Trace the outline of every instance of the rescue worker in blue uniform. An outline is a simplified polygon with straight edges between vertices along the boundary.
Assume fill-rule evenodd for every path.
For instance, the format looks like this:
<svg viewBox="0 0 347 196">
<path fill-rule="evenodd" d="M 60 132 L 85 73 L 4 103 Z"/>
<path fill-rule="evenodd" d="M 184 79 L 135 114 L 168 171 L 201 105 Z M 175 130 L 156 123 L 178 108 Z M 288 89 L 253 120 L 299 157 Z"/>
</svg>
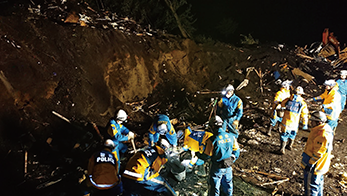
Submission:
<svg viewBox="0 0 347 196">
<path fill-rule="evenodd" d="M 223 125 L 223 120 L 219 116 L 211 117 L 210 124 L 214 135 L 207 140 L 206 147 L 203 154 L 198 156 L 203 159 L 211 158 L 211 162 L 209 185 L 209 196 L 220 196 L 220 186 L 226 195 L 231 196 L 233 192 L 233 188 L 232 177 L 233 179 L 232 170 L 232 165 L 238 158 L 240 154 L 239 144 L 238 146 L 237 140 L 234 134 L 226 132 L 226 131 Z"/>
<path fill-rule="evenodd" d="M 234 134 L 236 138 L 238 138 L 239 132 L 239 122 L 243 114 L 243 105 L 242 101 L 234 92 L 234 88 L 233 86 L 229 84 L 223 92 L 224 96 L 219 100 L 217 106 L 216 115 L 220 116 L 221 117 L 223 121 L 225 121 L 228 131 Z"/>
<path fill-rule="evenodd" d="M 347 70 L 341 70 L 340 75 L 340 79 L 339 79 L 336 81 L 338 85 L 338 92 L 340 93 L 341 97 L 341 111 L 343 111 L 345 107 L 346 102 L 347 88 L 347 83 L 346 79 L 347 75 Z"/>
<path fill-rule="evenodd" d="M 123 188 L 121 180 L 118 174 L 118 164 L 114 156 L 111 151 L 113 150 L 115 146 L 112 140 L 109 139 L 104 142 L 104 149 L 92 155 L 93 156 L 89 159 L 88 170 L 88 180 L 87 185 L 93 187 L 93 196 L 115 196 L 119 195 L 123 192 Z"/>
<path fill-rule="evenodd" d="M 276 94 L 274 98 L 274 101 L 272 105 L 272 111 L 270 121 L 270 125 L 267 134 L 269 136 L 273 135 L 271 134 L 273 127 L 275 127 L 277 123 L 282 121 L 282 117 L 279 113 L 278 115 L 278 110 L 281 109 L 281 105 L 282 101 L 290 97 L 290 87 L 292 83 L 292 81 L 286 80 L 282 82 L 281 86 L 282 86 L 281 88 Z"/>
<path fill-rule="evenodd" d="M 332 156 L 333 140 L 333 131 L 329 125 L 325 123 L 327 119 L 325 113 L 321 111 L 317 111 L 312 114 L 310 119 L 310 123 L 312 128 L 309 134 L 302 157 L 301 166 L 304 170 L 304 183 L 305 195 L 316 196 L 323 196 L 323 192 L 324 176 L 329 170 L 330 165 Z"/>
<path fill-rule="evenodd" d="M 290 149 L 291 151 L 299 127 L 300 119 L 302 119 L 303 126 L 303 130 L 307 130 L 308 128 L 308 115 L 309 113 L 307 105 L 301 95 L 305 93 L 302 87 L 298 86 L 296 90 L 295 94 L 293 94 L 288 98 L 282 101 L 281 106 L 284 110 L 284 115 L 280 124 L 280 135 L 281 147 L 279 151 L 280 154 L 285 154 L 285 147 L 287 147 L 289 151 Z M 288 139 L 289 140 L 289 144 L 287 146 L 287 144 Z"/>
<path fill-rule="evenodd" d="M 327 116 L 327 124 L 329 124 L 334 131 L 338 124 L 338 120 L 341 112 L 341 96 L 339 92 L 338 93 L 338 88 L 339 88 L 337 84 L 334 80 L 327 80 L 325 82 L 324 81 L 325 89 L 324 93 L 317 97 L 312 98 L 307 100 L 312 101 L 323 101 L 322 106 L 322 110 Z"/>
<path fill-rule="evenodd" d="M 116 158 L 116 159 L 118 163 L 119 170 L 120 168 L 120 154 L 121 154 L 125 153 L 128 148 L 126 144 L 123 143 L 123 142 L 131 140 L 135 138 L 135 134 L 133 132 L 129 131 L 129 129 L 122 124 L 126 121 L 128 116 L 124 110 L 120 109 L 117 113 L 116 119 L 111 119 L 110 122 L 110 128 L 108 129 L 108 133 L 112 141 L 114 142 L 115 146 L 114 150 L 112 152 Z"/>
<path fill-rule="evenodd" d="M 163 114 L 160 114 L 155 117 L 153 122 L 149 130 L 149 145 L 153 147 L 158 140 L 160 135 L 166 136 L 166 138 L 173 147 L 176 152 L 177 148 L 177 139 L 175 130 L 173 126 L 170 121 L 169 117 L 168 116 Z"/>
<path fill-rule="evenodd" d="M 183 148 L 181 148 L 185 151 L 186 151 L 190 150 L 191 152 L 192 157 L 188 165 L 187 172 L 191 172 L 192 171 L 195 164 L 198 168 L 197 175 L 202 177 L 206 177 L 206 173 L 204 164 L 204 160 L 198 158 L 196 154 L 197 153 L 203 153 L 204 150 L 206 145 L 206 141 L 211 137 L 214 135 L 212 133 L 207 131 L 208 130 L 192 130 L 189 125 L 185 130 L 184 137 Z"/>
<path fill-rule="evenodd" d="M 169 154 L 170 145 L 165 139 L 161 139 L 153 146 L 148 146 L 145 148 L 140 150 L 134 155 L 130 159 L 126 165 L 125 171 L 122 176 L 122 180 L 124 184 L 124 195 L 127 196 L 142 196 L 155 195 L 158 193 L 168 196 L 175 196 L 176 194 L 172 187 L 166 182 L 164 178 L 160 176 L 159 172 L 162 167 L 168 160 L 166 154 Z"/>
</svg>

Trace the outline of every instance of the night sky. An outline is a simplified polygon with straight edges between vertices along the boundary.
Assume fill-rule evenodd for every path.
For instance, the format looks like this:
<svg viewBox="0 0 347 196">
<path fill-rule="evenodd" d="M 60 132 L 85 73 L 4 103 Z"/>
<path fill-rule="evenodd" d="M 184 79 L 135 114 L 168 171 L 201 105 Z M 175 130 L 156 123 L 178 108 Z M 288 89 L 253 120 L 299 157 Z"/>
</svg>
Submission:
<svg viewBox="0 0 347 196">
<path fill-rule="evenodd" d="M 222 18 L 230 17 L 238 23 L 238 28 L 232 37 L 224 38 L 226 42 L 227 40 L 234 41 L 240 38 L 239 34 L 246 34 L 251 33 L 252 37 L 262 42 L 275 42 L 303 46 L 317 41 L 321 41 L 322 35 L 324 28 L 329 28 L 339 40 L 341 44 L 347 43 L 347 1 L 343 0 L 320 1 L 314 0 L 222 0 L 191 0 L 192 8 L 198 19 L 195 24 L 199 30 L 196 32 L 215 37 L 220 37 L 214 27 Z"/>
</svg>

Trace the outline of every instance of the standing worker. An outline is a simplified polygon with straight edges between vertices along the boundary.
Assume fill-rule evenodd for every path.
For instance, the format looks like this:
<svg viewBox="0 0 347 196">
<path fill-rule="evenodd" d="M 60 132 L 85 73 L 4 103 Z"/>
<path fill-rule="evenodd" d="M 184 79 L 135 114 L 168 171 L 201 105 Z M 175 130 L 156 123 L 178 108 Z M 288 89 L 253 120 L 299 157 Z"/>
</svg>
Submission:
<svg viewBox="0 0 347 196">
<path fill-rule="evenodd" d="M 304 183 L 305 195 L 319 196 L 323 196 L 324 174 L 328 172 L 330 165 L 332 156 L 333 138 L 333 131 L 329 125 L 325 123 L 327 119 L 326 115 L 321 111 L 317 111 L 312 114 L 310 120 L 312 128 L 309 134 L 302 157 L 301 165 L 304 170 Z"/>
<path fill-rule="evenodd" d="M 226 131 L 223 125 L 223 120 L 219 116 L 211 117 L 210 124 L 214 135 L 207 140 L 207 144 L 203 154 L 198 156 L 203 159 L 211 158 L 212 164 L 210 169 L 209 190 L 209 196 L 220 196 L 220 186 L 226 195 L 231 196 L 233 192 L 233 188 L 232 177 L 233 179 L 232 170 L 232 164 L 238 159 L 240 152 L 239 146 L 236 138 L 234 134 L 226 132 Z"/>
<path fill-rule="evenodd" d="M 122 180 L 124 184 L 124 195 L 129 196 L 139 196 L 156 195 L 156 193 L 160 193 L 166 196 L 175 196 L 176 194 L 172 187 L 166 182 L 164 178 L 160 176 L 159 172 L 162 167 L 168 160 L 166 154 L 169 154 L 170 144 L 166 140 L 162 139 L 158 143 L 153 146 L 148 146 L 144 149 L 140 150 L 134 155 L 130 159 L 127 164 L 124 172 Z"/>
<path fill-rule="evenodd" d="M 126 145 L 122 142 L 132 140 L 135 138 L 135 134 L 127 129 L 123 124 L 127 119 L 127 113 L 123 110 L 121 109 L 117 112 L 116 119 L 111 119 L 110 122 L 110 127 L 112 127 L 108 129 L 108 133 L 115 145 L 115 147 L 113 151 L 112 152 L 116 158 L 116 159 L 118 163 L 119 170 L 120 168 L 120 153 L 125 153 L 127 149 L 127 145 Z"/>
<path fill-rule="evenodd" d="M 327 124 L 329 124 L 334 131 L 338 124 L 338 122 L 339 116 L 341 112 L 341 96 L 339 92 L 338 93 L 338 88 L 339 88 L 337 84 L 334 80 L 327 80 L 324 82 L 325 88 L 325 89 L 324 93 L 317 97 L 308 99 L 310 101 L 323 101 L 322 107 L 322 111 L 327 115 Z"/>
<path fill-rule="evenodd" d="M 229 132 L 233 133 L 236 138 L 238 138 L 239 132 L 239 122 L 243 114 L 243 103 L 241 99 L 234 93 L 234 88 L 230 83 L 223 92 L 224 96 L 218 101 L 216 115 L 220 116 L 226 125 Z"/>
<path fill-rule="evenodd" d="M 88 170 L 88 180 L 87 185 L 94 187 L 93 196 L 115 196 L 119 195 L 123 192 L 123 188 L 122 183 L 118 174 L 118 164 L 114 156 L 111 152 L 115 147 L 113 140 L 107 139 L 104 144 L 104 149 L 92 155 L 93 156 L 89 159 Z"/>
<path fill-rule="evenodd" d="M 206 177 L 206 172 L 204 164 L 204 160 L 198 158 L 196 154 L 197 152 L 202 153 L 205 149 L 207 139 L 208 139 L 214 135 L 212 133 L 205 130 L 192 130 L 189 126 L 185 129 L 184 138 L 184 145 L 182 149 L 186 151 L 190 149 L 192 156 L 192 158 L 189 163 L 187 171 L 188 172 L 192 171 L 195 164 L 198 168 L 197 176 Z"/>
<path fill-rule="evenodd" d="M 280 90 L 276 93 L 273 104 L 272 105 L 272 115 L 270 119 L 270 126 L 267 133 L 268 136 L 271 136 L 272 129 L 276 126 L 277 122 L 281 122 L 283 116 L 277 116 L 279 115 L 277 111 L 278 110 L 281 108 L 281 102 L 286 99 L 290 97 L 290 87 L 292 83 L 292 81 L 286 80 L 287 81 L 283 81 L 281 85 L 282 86 Z"/>
<path fill-rule="evenodd" d="M 149 130 L 149 145 L 153 147 L 158 140 L 160 135 L 166 136 L 166 138 L 173 147 L 175 152 L 177 149 L 177 139 L 175 130 L 173 126 L 170 121 L 169 117 L 168 116 L 163 114 L 160 114 L 155 117 L 153 122 Z"/>
<path fill-rule="evenodd" d="M 347 88 L 347 83 L 346 78 L 347 74 L 347 70 L 341 70 L 340 75 L 340 79 L 339 79 L 336 81 L 338 85 L 338 92 L 340 93 L 341 97 L 341 113 L 344 110 L 346 102 Z"/>
<path fill-rule="evenodd" d="M 303 88 L 299 85 L 296 89 L 296 92 L 286 99 L 281 103 L 281 107 L 285 107 L 284 115 L 280 124 L 280 139 L 281 143 L 280 154 L 285 154 L 285 148 L 288 140 L 289 140 L 289 144 L 287 146 L 288 150 L 291 150 L 298 130 L 300 119 L 301 116 L 302 120 L 303 126 L 303 130 L 308 130 L 308 113 L 309 113 L 307 105 L 301 95 L 304 94 Z"/>
</svg>

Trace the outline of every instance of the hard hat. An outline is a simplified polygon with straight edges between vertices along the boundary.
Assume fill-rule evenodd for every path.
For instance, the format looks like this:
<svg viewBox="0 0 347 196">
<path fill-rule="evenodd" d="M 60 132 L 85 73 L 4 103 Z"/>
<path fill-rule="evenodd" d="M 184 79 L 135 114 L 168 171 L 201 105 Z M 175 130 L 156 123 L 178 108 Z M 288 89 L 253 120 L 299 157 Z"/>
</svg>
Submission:
<svg viewBox="0 0 347 196">
<path fill-rule="evenodd" d="M 331 87 L 335 86 L 336 83 L 335 80 L 331 79 L 332 80 L 326 80 L 324 83 L 325 86 L 331 86 Z"/>
<path fill-rule="evenodd" d="M 286 81 L 283 81 L 281 85 L 283 85 L 281 86 L 286 88 L 290 86 L 291 86 L 292 82 L 293 81 L 288 80 L 284 80 Z"/>
<path fill-rule="evenodd" d="M 304 91 L 302 87 L 300 86 L 299 85 L 296 89 L 296 94 L 302 95 L 303 93 L 304 95 Z"/>
<path fill-rule="evenodd" d="M 341 70 L 340 72 L 340 76 L 341 75 L 347 76 L 347 70 Z"/>
<path fill-rule="evenodd" d="M 327 118 L 325 113 L 321 111 L 316 111 L 312 113 L 311 116 L 310 120 L 317 121 L 324 123 L 327 121 Z"/>
<path fill-rule="evenodd" d="M 210 123 L 209 124 L 218 126 L 222 126 L 223 124 L 223 120 L 220 118 L 222 117 L 220 117 L 216 115 L 217 116 L 215 116 L 210 119 Z"/>
<path fill-rule="evenodd" d="M 108 139 L 104 142 L 104 146 L 110 148 L 112 151 L 115 147 L 115 144 L 114 143 L 111 139 Z"/>
<path fill-rule="evenodd" d="M 169 142 L 165 139 L 160 139 L 158 144 L 164 151 L 168 151 L 169 150 L 171 146 Z"/>
<path fill-rule="evenodd" d="M 126 112 L 124 110 L 120 109 L 117 114 L 117 120 L 126 121 L 127 117 L 128 117 Z"/>
<path fill-rule="evenodd" d="M 166 133 L 168 130 L 167 125 L 163 123 L 164 124 L 160 124 L 158 127 L 159 134 L 162 135 L 166 134 Z"/>
<path fill-rule="evenodd" d="M 234 91 L 234 89 L 233 85 L 229 84 L 226 88 L 225 90 L 226 92 L 233 91 Z"/>
</svg>

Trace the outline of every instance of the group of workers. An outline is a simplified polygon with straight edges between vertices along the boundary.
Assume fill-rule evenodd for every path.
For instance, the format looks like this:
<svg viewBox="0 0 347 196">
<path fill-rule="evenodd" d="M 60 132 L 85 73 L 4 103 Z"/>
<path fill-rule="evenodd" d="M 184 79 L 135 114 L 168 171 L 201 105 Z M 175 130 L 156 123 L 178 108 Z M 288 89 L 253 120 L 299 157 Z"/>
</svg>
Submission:
<svg viewBox="0 0 347 196">
<path fill-rule="evenodd" d="M 290 93 L 290 87 L 292 82 L 287 80 L 283 82 L 280 91 L 277 92 L 274 99 L 272 117 L 267 135 L 271 136 L 271 132 L 278 121 L 279 127 L 281 146 L 279 152 L 281 155 L 285 154 L 285 148 L 291 150 L 298 131 L 300 121 L 303 125 L 301 129 L 308 130 L 309 120 L 311 129 L 308 138 L 302 157 L 301 165 L 304 170 L 304 181 L 305 195 L 323 195 L 324 174 L 328 172 L 332 156 L 333 145 L 333 141 L 340 114 L 345 106 L 347 90 L 347 83 L 346 78 L 347 74 L 347 70 L 341 70 L 340 77 L 337 81 L 331 79 L 324 82 L 325 89 L 324 93 L 316 97 L 305 99 L 309 102 L 316 101 L 314 102 L 322 101 L 321 110 L 313 112 L 309 119 L 309 111 L 306 102 L 302 96 L 304 93 L 302 86 L 298 86 L 293 94 Z"/>
<path fill-rule="evenodd" d="M 167 161 L 183 151 L 191 151 L 191 160 L 185 165 L 187 173 L 197 169 L 196 174 L 206 177 L 205 161 L 211 159 L 209 174 L 209 195 L 220 195 L 222 190 L 226 195 L 232 195 L 233 191 L 232 177 L 232 165 L 239 157 L 240 151 L 237 139 L 239 135 L 239 122 L 243 114 L 243 101 L 235 94 L 233 85 L 228 85 L 223 92 L 223 97 L 217 102 L 214 115 L 209 118 L 207 128 L 201 129 L 188 126 L 184 130 L 183 148 L 178 147 L 179 134 L 177 134 L 167 115 L 161 114 L 157 115 L 149 129 L 148 146 L 137 151 L 126 164 L 124 172 L 120 172 L 120 155 L 127 151 L 127 146 L 122 142 L 134 139 L 135 134 L 127 129 L 123 124 L 128 119 L 125 110 L 119 110 L 115 119 L 110 120 L 109 139 L 105 140 L 104 148 L 93 155 L 89 160 L 88 173 L 88 184 L 94 188 L 93 195 L 147 195 L 159 193 L 163 195 L 178 195 L 169 184 L 159 173 Z M 305 148 L 301 164 L 304 170 L 305 195 L 322 195 L 323 189 L 324 174 L 328 171 L 330 164 L 334 133 L 341 112 L 345 105 L 347 90 L 347 84 L 346 80 L 347 70 L 342 70 L 341 79 L 336 82 L 328 79 L 324 84 L 326 88 L 324 93 L 318 97 L 306 99 L 310 101 L 323 101 L 322 110 L 313 112 L 310 116 L 307 105 L 303 97 L 304 91 L 302 87 L 298 86 L 293 93 L 289 92 L 292 82 L 287 80 L 283 82 L 281 90 L 277 92 L 274 101 L 271 122 L 267 135 L 271 136 L 271 132 L 279 121 L 279 126 L 281 146 L 278 153 L 285 154 L 285 148 L 291 150 L 299 127 L 299 122 L 303 124 L 302 130 L 308 130 L 309 120 L 311 128 Z"/>
</svg>

